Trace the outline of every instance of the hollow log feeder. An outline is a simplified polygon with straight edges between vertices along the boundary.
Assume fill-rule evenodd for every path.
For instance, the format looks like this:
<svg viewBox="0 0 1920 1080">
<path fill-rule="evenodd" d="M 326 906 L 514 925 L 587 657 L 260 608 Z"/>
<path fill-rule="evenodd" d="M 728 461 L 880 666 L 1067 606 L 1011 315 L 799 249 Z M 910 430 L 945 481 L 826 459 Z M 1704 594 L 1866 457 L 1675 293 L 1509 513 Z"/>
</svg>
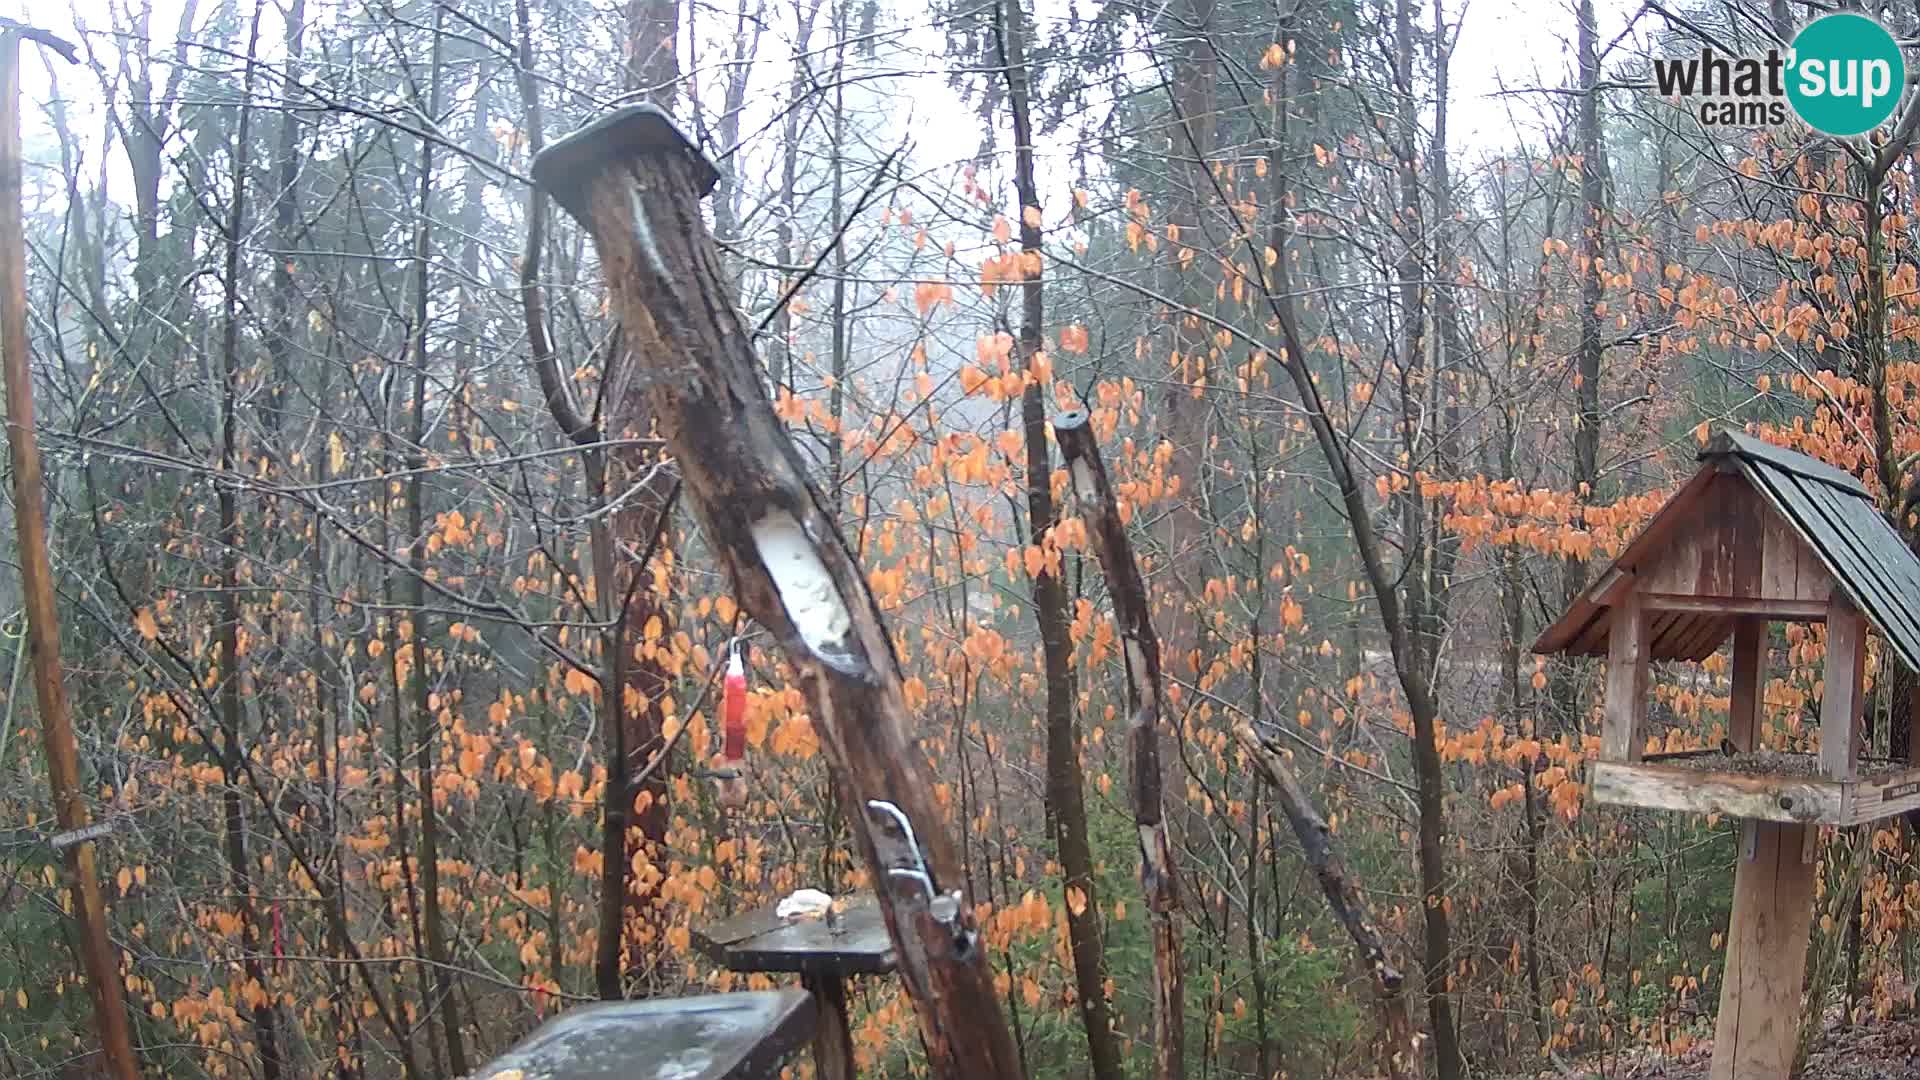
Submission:
<svg viewBox="0 0 1920 1080">
<path fill-rule="evenodd" d="M 1184 1015 L 1177 870 L 1164 820 L 1159 735 L 1162 679 L 1158 638 L 1151 621 L 1148 595 L 1086 412 L 1071 409 L 1057 415 L 1051 422 L 1090 538 L 1104 572 L 1121 637 L 1128 686 L 1131 795 L 1141 857 L 1140 872 L 1153 946 L 1155 1076 L 1161 1080 L 1174 1080 L 1184 1074 Z"/>
<path fill-rule="evenodd" d="M 699 204 L 716 183 L 717 171 L 659 108 L 642 104 L 611 112 L 546 148 L 532 162 L 533 180 L 584 226 L 594 243 L 632 363 L 623 366 L 649 398 L 660 434 L 680 467 L 683 489 L 744 610 L 769 631 L 797 672 L 867 865 L 932 1065 L 938 1074 L 952 1078 L 1019 1077 L 1023 1073 L 979 939 L 972 902 L 960 888 L 964 876 L 933 796 L 934 788 L 906 706 L 897 657 L 865 578 L 769 401 L 748 331 L 725 278 Z"/>
<path fill-rule="evenodd" d="M 1607 657 L 1601 755 L 1590 771 L 1592 794 L 1600 803 L 1735 817 L 1742 827 L 1711 1075 L 1712 1080 L 1786 1080 L 1795 1058 L 1820 827 L 1864 824 L 1920 808 L 1920 773 L 1911 747 L 1889 748 L 1907 760 L 1863 776 L 1865 674 L 1869 631 L 1880 636 L 1885 657 L 1920 672 L 1920 564 L 1857 479 L 1824 463 L 1735 432 L 1721 432 L 1701 451 L 1702 469 L 1676 493 L 1618 558 L 1535 643 L 1535 652 Z M 1730 717 L 1721 750 L 1660 755 L 1645 712 L 1649 663 L 1664 660 L 1704 660 L 1732 639 Z M 1827 630 L 1818 755 L 1774 754 L 1761 743 L 1770 622 L 1821 623 Z"/>
</svg>

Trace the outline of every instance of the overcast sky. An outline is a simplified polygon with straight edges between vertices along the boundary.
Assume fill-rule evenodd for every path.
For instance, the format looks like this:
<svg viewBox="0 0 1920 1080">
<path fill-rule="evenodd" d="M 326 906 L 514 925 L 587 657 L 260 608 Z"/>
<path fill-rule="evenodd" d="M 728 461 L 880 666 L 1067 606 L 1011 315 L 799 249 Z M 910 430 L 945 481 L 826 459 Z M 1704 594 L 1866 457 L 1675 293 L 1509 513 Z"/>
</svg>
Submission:
<svg viewBox="0 0 1920 1080">
<path fill-rule="evenodd" d="M 1543 135 L 1544 98 L 1536 94 L 1502 94 L 1507 91 L 1564 86 L 1573 65 L 1573 0 L 1463 0 L 1447 0 L 1448 18 L 1462 25 L 1452 68 L 1451 142 L 1467 164 L 1521 142 L 1538 143 Z M 947 132 L 972 129 L 978 121 L 946 91 L 944 74 L 928 72 L 905 78 L 897 84 L 904 107 L 893 114 L 894 125 L 912 134 L 924 169 L 938 165 L 933 158 L 946 154 L 957 160 L 972 154 L 976 138 L 950 139 Z M 19 0 L 0 0 L 0 13 L 73 35 L 76 16 L 99 32 L 109 25 L 108 0 L 78 0 L 70 5 L 30 5 Z M 60 88 L 69 101 L 77 129 L 89 138 L 100 130 L 98 88 L 87 69 L 59 64 Z M 50 94 L 46 64 L 29 48 L 23 56 L 24 125 L 28 139 L 47 132 L 39 106 Z M 1601 40 L 1610 42 L 1623 28 L 1629 8 L 1624 0 L 1600 0 Z M 178 0 L 158 0 L 153 26 L 157 35 L 169 35 L 177 18 Z M 277 51 L 280 34 L 275 0 L 270 0 L 262 29 L 263 52 Z M 755 80 L 767 93 L 760 95 L 764 108 L 772 108 L 785 77 Z M 915 47 L 938 48 L 938 32 L 923 22 Z M 783 60 L 786 45 L 769 33 L 762 55 Z M 1033 7 L 1043 20 L 1052 3 L 1036 0 Z M 702 47 L 708 57 L 718 55 L 712 44 Z M 217 0 L 201 0 L 202 10 L 213 7 Z M 1430 7 L 1422 2 L 1421 13 L 1430 21 Z M 779 19 L 776 26 L 787 28 L 789 20 Z M 556 128 L 568 118 L 554 117 Z"/>
</svg>

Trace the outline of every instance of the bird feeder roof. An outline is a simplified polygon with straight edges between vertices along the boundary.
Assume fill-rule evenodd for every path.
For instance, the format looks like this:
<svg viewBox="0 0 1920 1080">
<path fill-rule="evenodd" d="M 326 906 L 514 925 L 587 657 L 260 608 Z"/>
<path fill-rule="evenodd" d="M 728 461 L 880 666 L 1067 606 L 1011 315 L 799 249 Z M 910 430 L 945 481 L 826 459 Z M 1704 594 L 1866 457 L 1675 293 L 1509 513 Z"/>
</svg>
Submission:
<svg viewBox="0 0 1920 1080">
<path fill-rule="evenodd" d="M 1767 516 L 1779 521 L 1797 538 L 1831 582 L 1863 614 L 1910 670 L 1920 671 L 1920 561 L 1878 509 L 1870 492 L 1858 479 L 1816 459 L 1737 432 L 1720 431 L 1699 454 L 1703 468 L 1660 509 L 1630 545 L 1535 643 L 1534 652 L 1544 654 L 1605 655 L 1612 605 L 1628 591 L 1641 585 L 1638 577 L 1708 528 L 1718 529 L 1720 545 L 1760 551 Z M 1668 611 L 1651 630 L 1650 658 L 1701 660 L 1717 651 L 1731 633 L 1736 619 L 1723 611 Z M 1704 572 L 1697 593 L 1721 592 Z M 1729 494 L 1726 478 L 1732 474 L 1741 493 Z M 1708 505 L 1715 493 L 1722 502 Z M 1758 595 L 1756 601 L 1781 598 Z"/>
</svg>

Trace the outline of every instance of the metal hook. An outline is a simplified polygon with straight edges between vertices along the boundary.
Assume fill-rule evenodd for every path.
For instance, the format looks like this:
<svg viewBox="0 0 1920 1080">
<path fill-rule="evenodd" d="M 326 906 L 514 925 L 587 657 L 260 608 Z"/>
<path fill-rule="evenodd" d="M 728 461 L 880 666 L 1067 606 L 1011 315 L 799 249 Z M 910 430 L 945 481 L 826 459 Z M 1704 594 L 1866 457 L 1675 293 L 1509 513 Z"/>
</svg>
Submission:
<svg viewBox="0 0 1920 1080">
<path fill-rule="evenodd" d="M 908 868 L 889 868 L 888 873 L 889 878 L 903 878 L 915 881 L 921 885 L 925 893 L 925 898 L 930 907 L 937 897 L 937 891 L 929 875 L 922 871 Z"/>
<path fill-rule="evenodd" d="M 867 806 L 870 812 L 878 812 L 889 816 L 902 832 L 909 850 L 915 862 L 913 869 L 931 883 L 931 876 L 923 853 L 911 823 L 905 814 L 894 803 L 883 800 L 874 799 L 868 801 Z"/>
<path fill-rule="evenodd" d="M 873 799 L 866 802 L 869 813 L 887 816 L 902 834 L 908 852 L 914 863 L 908 867 L 893 867 L 888 870 L 888 878 L 906 878 L 916 881 L 923 887 L 928 904 L 932 904 L 939 894 L 938 886 L 934 880 L 910 820 L 896 804 L 883 800 Z"/>
</svg>

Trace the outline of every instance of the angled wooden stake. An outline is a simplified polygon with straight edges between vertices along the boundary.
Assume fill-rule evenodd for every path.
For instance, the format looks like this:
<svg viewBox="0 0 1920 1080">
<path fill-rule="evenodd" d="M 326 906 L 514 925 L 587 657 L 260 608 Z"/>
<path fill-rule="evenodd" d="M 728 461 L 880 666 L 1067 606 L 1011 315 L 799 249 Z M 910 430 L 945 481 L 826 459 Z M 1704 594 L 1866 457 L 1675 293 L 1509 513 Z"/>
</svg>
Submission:
<svg viewBox="0 0 1920 1080">
<path fill-rule="evenodd" d="M 533 179 L 588 229 L 599 255 L 618 319 L 635 362 L 624 367 L 649 398 L 657 424 L 678 464 L 689 500 L 744 609 L 770 631 L 798 672 L 865 855 L 934 1069 L 955 1080 L 1022 1076 L 1021 1062 L 1000 1008 L 963 880 L 905 702 L 896 654 L 860 567 L 807 476 L 807 466 L 772 409 L 750 341 L 699 207 L 718 175 L 661 109 L 643 104 L 611 113 L 541 151 L 533 163 Z"/>
<path fill-rule="evenodd" d="M 108 1067 L 117 1080 L 134 1080 L 138 1074 L 122 992 L 118 950 L 109 940 L 105 902 L 97 880 L 93 838 L 100 830 L 90 827 L 88 807 L 81 793 L 77 752 L 64 687 L 59 645 L 60 634 L 49 553 L 42 467 L 36 439 L 27 325 L 22 159 L 19 113 L 19 43 L 23 35 L 46 43 L 49 35 L 12 24 L 0 30 L 0 364 L 4 369 L 8 439 L 13 464 L 14 506 L 35 690 L 57 821 L 66 839 L 63 852 L 95 1020 Z"/>
<path fill-rule="evenodd" d="M 1174 1080 L 1184 1074 L 1184 1014 L 1177 870 L 1164 822 L 1159 737 L 1162 684 L 1158 638 L 1151 621 L 1148 594 L 1115 500 L 1087 413 L 1075 410 L 1058 414 L 1051 423 L 1071 477 L 1072 486 L 1106 577 L 1122 640 L 1128 683 L 1132 798 L 1141 856 L 1141 873 L 1154 949 L 1155 1075 L 1162 1080 Z"/>
</svg>

